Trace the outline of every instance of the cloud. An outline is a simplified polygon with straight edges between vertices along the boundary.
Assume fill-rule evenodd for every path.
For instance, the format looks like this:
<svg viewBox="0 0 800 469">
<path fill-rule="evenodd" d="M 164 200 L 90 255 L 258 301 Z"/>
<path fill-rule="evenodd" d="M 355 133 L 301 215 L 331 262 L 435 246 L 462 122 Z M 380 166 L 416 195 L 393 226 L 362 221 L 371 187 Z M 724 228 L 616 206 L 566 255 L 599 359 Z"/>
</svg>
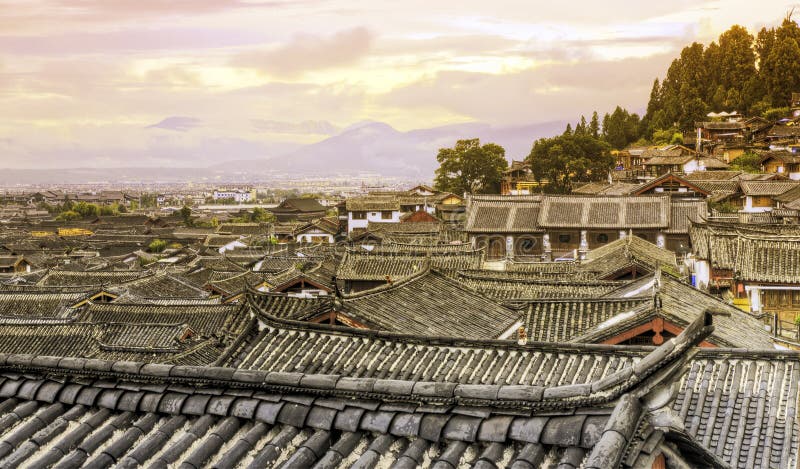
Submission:
<svg viewBox="0 0 800 469">
<path fill-rule="evenodd" d="M 372 45 L 373 36 L 366 28 L 358 27 L 339 32 L 327 37 L 305 34 L 294 36 L 289 42 L 267 50 L 254 51 L 241 54 L 233 60 L 233 64 L 237 66 L 257 68 L 274 76 L 294 76 L 306 71 L 323 69 L 354 64 L 367 55 Z"/>
<path fill-rule="evenodd" d="M 16 35 L 0 36 L 0 49 L 7 54 L 46 56 L 50 55 L 114 53 L 140 51 L 152 51 L 175 50 L 187 51 L 259 44 L 265 40 L 265 34 L 258 32 L 229 29 L 173 28 L 149 28 L 141 29 L 133 28 L 114 31 L 98 31 L 94 32 L 80 31 L 43 36 L 33 35 Z"/>
<path fill-rule="evenodd" d="M 550 64 L 510 74 L 493 74 L 466 72 L 439 72 L 435 77 L 393 91 L 382 98 L 380 103 L 386 106 L 402 107 L 408 113 L 432 107 L 480 121 L 502 124 L 564 120 L 574 120 L 582 114 L 587 115 L 596 110 L 601 113 L 612 110 L 618 104 L 638 113 L 646 103 L 653 78 L 663 73 L 672 58 L 671 53 L 645 58 L 633 58 L 615 61 L 596 61 Z"/>
<path fill-rule="evenodd" d="M 336 135 L 341 129 L 327 121 L 314 121 L 310 120 L 301 122 L 287 122 L 274 120 L 260 119 L 252 119 L 252 125 L 256 130 L 262 132 L 307 135 L 305 134 L 318 135 Z"/>
<path fill-rule="evenodd" d="M 183 116 L 172 116 L 166 118 L 155 124 L 147 126 L 147 128 L 155 128 L 183 132 L 193 129 L 202 125 L 202 121 L 199 119 Z"/>
</svg>

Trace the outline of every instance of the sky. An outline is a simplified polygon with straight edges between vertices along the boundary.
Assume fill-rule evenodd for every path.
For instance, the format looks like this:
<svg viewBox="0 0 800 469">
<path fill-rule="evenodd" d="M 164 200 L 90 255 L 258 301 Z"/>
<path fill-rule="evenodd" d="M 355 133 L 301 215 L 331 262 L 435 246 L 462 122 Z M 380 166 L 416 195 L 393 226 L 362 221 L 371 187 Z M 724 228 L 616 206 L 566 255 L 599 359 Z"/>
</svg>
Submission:
<svg viewBox="0 0 800 469">
<path fill-rule="evenodd" d="M 776 25 L 797 2 L 781 0 L 662 0 L 551 1 L 349 0 L 0 0 L 0 167 L 51 168 L 78 166 L 178 166 L 218 160 L 276 157 L 301 144 L 319 141 L 361 121 L 383 121 L 401 131 L 470 122 L 507 126 L 576 119 L 582 114 L 611 111 L 618 104 L 638 112 L 645 107 L 653 79 L 661 76 L 682 47 L 694 41 L 708 43 L 733 24 L 741 24 L 754 32 L 766 25 Z"/>
</svg>

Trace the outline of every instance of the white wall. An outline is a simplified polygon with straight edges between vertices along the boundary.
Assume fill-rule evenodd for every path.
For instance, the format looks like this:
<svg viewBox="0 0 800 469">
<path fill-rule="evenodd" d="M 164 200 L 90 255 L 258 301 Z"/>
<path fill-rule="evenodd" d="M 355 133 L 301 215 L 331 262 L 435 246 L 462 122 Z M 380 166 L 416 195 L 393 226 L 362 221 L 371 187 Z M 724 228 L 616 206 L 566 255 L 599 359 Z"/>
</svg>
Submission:
<svg viewBox="0 0 800 469">
<path fill-rule="evenodd" d="M 368 222 L 395 223 L 399 223 L 400 219 L 400 211 L 392 211 L 392 217 L 389 219 L 383 219 L 381 215 L 382 211 L 371 211 L 366 213 L 366 219 L 353 219 L 353 212 L 348 212 L 348 234 L 357 228 L 367 228 Z"/>
</svg>

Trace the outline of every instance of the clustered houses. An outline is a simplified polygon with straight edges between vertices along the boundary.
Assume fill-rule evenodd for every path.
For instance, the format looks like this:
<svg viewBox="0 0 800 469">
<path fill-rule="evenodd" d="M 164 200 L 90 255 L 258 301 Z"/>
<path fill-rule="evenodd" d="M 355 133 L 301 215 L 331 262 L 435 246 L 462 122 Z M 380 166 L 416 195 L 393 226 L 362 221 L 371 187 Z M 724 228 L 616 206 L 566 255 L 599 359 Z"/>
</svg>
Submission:
<svg viewBox="0 0 800 469">
<path fill-rule="evenodd" d="M 439 192 L 425 186 L 418 186 L 408 191 L 392 192 L 384 191 L 371 193 L 365 196 L 349 198 L 339 205 L 340 220 L 346 220 L 348 234 L 361 234 L 367 231 L 370 223 L 400 223 L 404 221 L 415 222 L 407 219 L 408 215 L 418 212 L 425 212 L 436 217 L 446 223 L 459 223 L 463 218 L 464 201 L 462 197 L 448 192 Z"/>
<path fill-rule="evenodd" d="M 746 182 L 731 174 L 726 186 L 668 172 L 650 181 L 588 185 L 574 195 L 474 195 L 466 199 L 422 186 L 405 191 L 374 193 L 344 201 L 338 217 L 327 217 L 317 202 L 290 198 L 276 210 L 276 223 L 221 222 L 212 227 L 188 226 L 177 216 L 158 218 L 131 215 L 70 222 L 9 218 L 0 238 L 0 467 L 365 467 L 666 468 L 798 467 L 800 356 L 800 337 L 791 317 L 800 283 L 800 231 L 784 217 L 781 224 L 742 224 L 707 208 Z M 793 188 L 776 197 L 779 210 L 790 210 Z"/>
<path fill-rule="evenodd" d="M 800 312 L 800 229 L 795 225 L 742 224 L 710 221 L 693 225 L 691 231 L 692 240 L 694 247 L 695 283 L 701 288 L 720 293 L 727 293 L 734 297 L 740 306 L 756 315 L 768 314 L 775 322 L 771 327 L 788 329 L 794 340 L 800 339 L 795 324 Z"/>
</svg>

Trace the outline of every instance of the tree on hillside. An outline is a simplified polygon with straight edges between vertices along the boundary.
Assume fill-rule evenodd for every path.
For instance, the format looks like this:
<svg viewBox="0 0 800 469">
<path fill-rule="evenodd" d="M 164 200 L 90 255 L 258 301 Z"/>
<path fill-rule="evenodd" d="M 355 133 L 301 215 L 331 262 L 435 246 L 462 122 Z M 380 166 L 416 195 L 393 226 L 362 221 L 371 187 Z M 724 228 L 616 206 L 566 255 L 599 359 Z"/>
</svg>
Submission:
<svg viewBox="0 0 800 469">
<path fill-rule="evenodd" d="M 617 106 L 613 113 L 604 115 L 602 134 L 604 140 L 615 149 L 622 149 L 639 138 L 639 117 L 636 113 L 631 114 L 626 110 Z"/>
<path fill-rule="evenodd" d="M 654 82 L 643 123 L 644 136 L 651 136 L 657 131 L 662 131 L 676 124 L 681 131 L 692 130 L 696 121 L 703 120 L 709 111 L 735 111 L 751 115 L 762 115 L 770 109 L 787 105 L 792 92 L 800 91 L 800 27 L 789 14 L 778 28 L 762 28 L 755 37 L 743 27 L 736 24 L 720 35 L 718 40 L 705 47 L 697 42 L 684 48 L 679 57 L 673 60 L 662 81 Z"/>
<path fill-rule="evenodd" d="M 774 34 L 774 42 L 771 47 L 768 55 L 765 59 L 762 77 L 766 86 L 769 99 L 773 107 L 779 107 L 788 104 L 793 91 L 800 91 L 800 29 L 797 24 L 787 18 Z"/>
<path fill-rule="evenodd" d="M 600 137 L 600 128 L 599 119 L 597 111 L 594 111 L 590 122 L 588 127 L 588 131 L 591 136 L 596 139 Z"/>
<path fill-rule="evenodd" d="M 440 165 L 435 174 L 435 186 L 436 190 L 451 192 L 456 194 L 471 193 L 495 193 L 499 192 L 502 173 L 508 166 L 503 147 L 493 143 L 481 145 L 479 139 L 458 140 L 454 148 L 443 148 L 438 151 L 437 160 Z"/>
<path fill-rule="evenodd" d="M 614 163 L 614 159 L 610 153 L 611 148 L 608 143 L 588 135 L 563 135 L 555 137 L 539 139 L 534 144 L 530 154 L 527 159 L 537 180 L 541 182 L 545 180 L 550 181 L 546 189 L 551 192 L 564 193 L 571 191 L 573 181 L 593 181 L 604 180 Z"/>
</svg>

